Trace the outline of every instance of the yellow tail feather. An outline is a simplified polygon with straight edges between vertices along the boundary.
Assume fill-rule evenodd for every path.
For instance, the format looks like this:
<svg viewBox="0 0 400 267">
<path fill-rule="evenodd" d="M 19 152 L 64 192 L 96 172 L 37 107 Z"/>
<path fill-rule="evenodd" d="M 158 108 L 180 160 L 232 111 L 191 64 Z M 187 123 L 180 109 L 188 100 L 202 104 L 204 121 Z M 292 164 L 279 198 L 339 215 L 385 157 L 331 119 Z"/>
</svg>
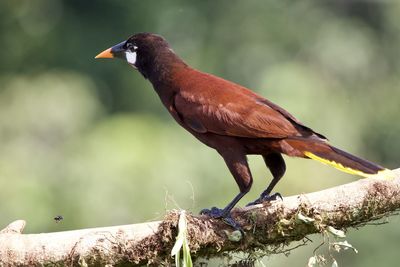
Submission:
<svg viewBox="0 0 400 267">
<path fill-rule="evenodd" d="M 339 170 L 350 174 L 357 175 L 367 178 L 369 178 L 388 179 L 388 180 L 396 178 L 396 177 L 395 173 L 391 170 L 387 169 L 384 169 L 375 174 L 370 174 L 362 172 L 362 171 L 343 166 L 342 164 L 326 159 L 320 157 L 308 151 L 304 151 L 304 155 L 312 159 L 328 165 L 333 167 Z"/>
</svg>

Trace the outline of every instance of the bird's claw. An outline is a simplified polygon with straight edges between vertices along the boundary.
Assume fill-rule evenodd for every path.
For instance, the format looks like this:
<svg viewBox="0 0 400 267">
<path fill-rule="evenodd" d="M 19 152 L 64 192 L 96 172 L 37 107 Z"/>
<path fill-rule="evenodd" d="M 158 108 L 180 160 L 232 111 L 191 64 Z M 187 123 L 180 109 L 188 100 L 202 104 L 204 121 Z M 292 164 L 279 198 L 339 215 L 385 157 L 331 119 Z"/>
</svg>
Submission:
<svg viewBox="0 0 400 267">
<path fill-rule="evenodd" d="M 221 219 L 227 224 L 232 227 L 236 230 L 239 230 L 243 235 L 243 231 L 241 227 L 232 217 L 230 213 L 231 212 L 227 212 L 223 209 L 220 209 L 216 207 L 212 207 L 211 209 L 204 209 L 200 211 L 201 216 L 202 215 L 206 215 L 212 218 L 217 219 Z"/>
<path fill-rule="evenodd" d="M 283 198 L 281 194 L 279 193 L 275 193 L 271 195 L 268 194 L 263 192 L 260 196 L 259 198 L 254 201 L 247 204 L 246 206 L 249 206 L 263 203 L 264 202 L 268 202 L 278 200 L 278 199 L 283 200 Z"/>
<path fill-rule="evenodd" d="M 211 209 L 202 209 L 200 212 L 201 215 L 206 215 L 212 218 L 221 218 L 226 216 L 227 215 L 225 211 L 216 207 L 212 207 Z"/>
<path fill-rule="evenodd" d="M 261 194 L 261 197 L 263 201 L 273 201 L 278 200 L 278 198 L 281 200 L 283 200 L 283 198 L 281 194 L 277 192 L 271 195 L 267 194 Z"/>
</svg>

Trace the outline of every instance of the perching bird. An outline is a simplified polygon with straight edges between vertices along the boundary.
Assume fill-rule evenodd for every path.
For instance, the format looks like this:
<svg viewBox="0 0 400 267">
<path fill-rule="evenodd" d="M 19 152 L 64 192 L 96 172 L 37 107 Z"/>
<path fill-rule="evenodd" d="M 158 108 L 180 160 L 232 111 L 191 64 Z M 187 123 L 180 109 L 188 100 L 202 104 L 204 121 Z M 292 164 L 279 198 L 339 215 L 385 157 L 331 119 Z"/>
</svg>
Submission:
<svg viewBox="0 0 400 267">
<path fill-rule="evenodd" d="M 233 226 L 237 226 L 230 216 L 230 211 L 243 196 L 250 190 L 252 183 L 252 176 L 247 161 L 246 155 L 251 154 L 262 155 L 266 165 L 272 174 L 273 179 L 265 190 L 253 204 L 275 199 L 279 194 L 271 194 L 274 187 L 284 174 L 286 169 L 282 154 L 294 157 L 309 158 L 332 166 L 342 171 L 366 177 L 384 177 L 388 178 L 393 176 L 391 171 L 371 162 L 359 158 L 330 145 L 325 137 L 306 126 L 285 110 L 261 96 L 242 86 L 210 74 L 204 73 L 190 67 L 179 57 L 175 53 L 164 38 L 158 35 L 150 33 L 138 33 L 126 40 L 100 53 L 96 58 L 120 58 L 125 60 L 151 82 L 162 102 L 175 120 L 184 128 L 199 140 L 208 146 L 214 148 L 221 155 L 239 187 L 240 192 L 225 208 L 221 209 L 214 207 L 201 212 L 215 218 L 223 218 Z"/>
</svg>

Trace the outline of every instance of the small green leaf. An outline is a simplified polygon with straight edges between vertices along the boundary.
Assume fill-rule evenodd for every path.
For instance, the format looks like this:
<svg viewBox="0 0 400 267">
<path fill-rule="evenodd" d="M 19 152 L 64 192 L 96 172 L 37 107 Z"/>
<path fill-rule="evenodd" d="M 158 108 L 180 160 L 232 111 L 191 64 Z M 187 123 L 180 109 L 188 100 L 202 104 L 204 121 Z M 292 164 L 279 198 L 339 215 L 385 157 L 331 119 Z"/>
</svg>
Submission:
<svg viewBox="0 0 400 267">
<path fill-rule="evenodd" d="M 176 267 L 180 267 L 181 266 L 181 262 L 180 251 L 179 249 L 175 256 L 175 265 Z"/>
<path fill-rule="evenodd" d="M 302 212 L 300 212 L 296 214 L 296 220 L 304 222 L 307 224 L 309 224 L 315 221 L 315 219 L 308 217 L 302 214 L 300 213 Z"/>
<path fill-rule="evenodd" d="M 190 249 L 188 245 L 186 238 L 183 245 L 183 255 L 184 263 L 184 267 L 192 267 L 193 265 L 190 253 Z"/>
<path fill-rule="evenodd" d="M 183 232 L 187 230 L 186 227 L 187 229 L 186 220 L 186 214 L 185 210 L 182 210 L 180 213 L 180 215 L 178 225 L 179 232 Z"/>
<path fill-rule="evenodd" d="M 181 250 L 183 243 L 183 238 L 178 236 L 178 237 L 171 252 L 172 257 L 173 256 L 177 255 L 177 253 Z"/>
<path fill-rule="evenodd" d="M 190 250 L 187 239 L 187 228 L 186 215 L 184 210 L 182 210 L 179 218 L 178 227 L 178 234 L 174 245 L 171 251 L 171 255 L 176 257 L 175 258 L 175 265 L 178 267 L 192 267 L 193 265 L 190 253 Z M 183 253 L 183 265 L 181 265 L 181 249 Z"/>
<path fill-rule="evenodd" d="M 335 227 L 329 226 L 328 225 L 327 229 L 330 233 L 337 237 L 344 238 L 347 236 L 345 234 L 344 231 L 333 228 Z"/>
</svg>

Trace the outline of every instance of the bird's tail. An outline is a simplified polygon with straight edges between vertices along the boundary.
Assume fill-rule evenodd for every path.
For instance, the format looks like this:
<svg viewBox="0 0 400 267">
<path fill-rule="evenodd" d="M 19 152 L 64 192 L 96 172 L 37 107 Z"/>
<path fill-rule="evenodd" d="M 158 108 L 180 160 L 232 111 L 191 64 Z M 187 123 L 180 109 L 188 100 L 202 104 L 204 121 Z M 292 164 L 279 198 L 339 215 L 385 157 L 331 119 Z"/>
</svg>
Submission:
<svg viewBox="0 0 400 267">
<path fill-rule="evenodd" d="M 357 157 L 330 145 L 326 141 L 307 139 L 295 139 L 291 140 L 287 140 L 290 145 L 304 155 L 304 157 L 312 159 L 331 166 L 339 170 L 344 172 L 369 178 L 371 177 L 389 179 L 395 178 L 395 174 L 390 170 L 369 161 Z"/>
</svg>

